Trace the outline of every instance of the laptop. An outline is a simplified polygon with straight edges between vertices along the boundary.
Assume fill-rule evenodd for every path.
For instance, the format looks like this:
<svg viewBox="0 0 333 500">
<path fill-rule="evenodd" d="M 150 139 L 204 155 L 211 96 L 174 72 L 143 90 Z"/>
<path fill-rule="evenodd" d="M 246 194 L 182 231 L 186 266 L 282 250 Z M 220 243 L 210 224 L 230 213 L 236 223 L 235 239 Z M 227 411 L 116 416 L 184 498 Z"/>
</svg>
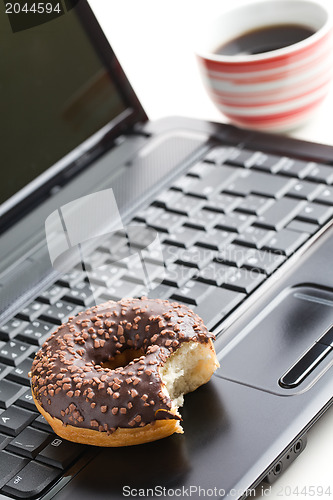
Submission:
<svg viewBox="0 0 333 500">
<path fill-rule="evenodd" d="M 157 498 L 162 496 L 236 498 L 248 497 L 263 480 L 271 484 L 297 458 L 306 445 L 306 433 L 332 404 L 333 322 L 333 270 L 329 264 L 333 249 L 333 147 L 186 118 L 171 118 L 150 122 L 86 1 L 50 3 L 48 12 L 16 12 L 14 7 L 1 15 L 2 61 L 1 91 L 2 108 L 1 121 L 2 153 L 0 269 L 0 499 L 25 498 L 99 500 L 143 496 Z M 70 316 L 96 302 L 144 295 L 186 303 L 199 314 L 216 337 L 215 346 L 220 365 L 209 383 L 187 396 L 181 411 L 184 434 L 133 447 L 103 449 L 75 444 L 57 437 L 32 403 L 28 374 L 35 353 L 53 330 Z"/>
</svg>

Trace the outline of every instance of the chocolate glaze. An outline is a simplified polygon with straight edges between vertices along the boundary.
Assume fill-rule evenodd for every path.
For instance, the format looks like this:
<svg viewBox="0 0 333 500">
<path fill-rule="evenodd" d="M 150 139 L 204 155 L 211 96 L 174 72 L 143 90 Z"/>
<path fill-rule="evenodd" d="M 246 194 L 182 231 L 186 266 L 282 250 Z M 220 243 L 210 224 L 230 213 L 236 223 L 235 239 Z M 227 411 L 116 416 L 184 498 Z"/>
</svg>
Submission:
<svg viewBox="0 0 333 500">
<path fill-rule="evenodd" d="M 183 342 L 196 341 L 207 343 L 213 336 L 204 325 L 202 319 L 186 306 L 166 301 L 143 298 L 141 299 L 124 299 L 119 302 L 111 301 L 89 309 L 60 326 L 43 345 L 36 355 L 31 372 L 31 384 L 34 395 L 44 410 L 53 416 L 73 426 L 93 429 L 102 432 L 112 433 L 119 427 L 133 428 L 143 426 L 158 419 L 180 419 L 170 411 L 172 402 L 163 391 L 159 370 L 169 356 L 179 348 Z M 144 354 L 130 362 L 125 366 L 112 369 L 101 366 L 128 349 L 140 350 Z"/>
</svg>

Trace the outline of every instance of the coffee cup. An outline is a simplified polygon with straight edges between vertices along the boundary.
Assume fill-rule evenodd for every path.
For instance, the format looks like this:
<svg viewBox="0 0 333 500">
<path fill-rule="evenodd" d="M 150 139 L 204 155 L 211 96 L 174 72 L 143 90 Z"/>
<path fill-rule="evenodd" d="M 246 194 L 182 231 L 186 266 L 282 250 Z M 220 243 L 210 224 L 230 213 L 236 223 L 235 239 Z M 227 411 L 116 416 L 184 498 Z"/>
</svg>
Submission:
<svg viewBox="0 0 333 500">
<path fill-rule="evenodd" d="M 332 56 L 333 52 L 332 15 L 329 8 L 324 4 L 311 0 L 261 0 L 244 4 L 215 16 L 211 24 L 202 29 L 196 52 L 199 65 L 205 86 L 211 98 L 220 111 L 234 123 L 243 127 L 271 131 L 287 131 L 298 127 L 311 118 L 328 93 L 332 79 Z"/>
</svg>

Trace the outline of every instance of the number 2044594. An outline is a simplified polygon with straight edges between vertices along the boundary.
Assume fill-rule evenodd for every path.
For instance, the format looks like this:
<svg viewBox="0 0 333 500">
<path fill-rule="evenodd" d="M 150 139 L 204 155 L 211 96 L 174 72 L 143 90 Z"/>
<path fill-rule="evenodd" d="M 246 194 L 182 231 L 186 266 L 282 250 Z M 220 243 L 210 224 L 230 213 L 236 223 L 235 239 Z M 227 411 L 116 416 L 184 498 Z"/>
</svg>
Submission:
<svg viewBox="0 0 333 500">
<path fill-rule="evenodd" d="M 286 497 L 291 497 L 295 498 L 297 497 L 301 498 L 306 497 L 312 497 L 316 498 L 321 497 L 329 497 L 333 496 L 333 488 L 330 486 L 325 487 L 323 486 L 318 485 L 314 486 L 305 486 L 301 487 L 297 486 L 296 487 L 286 486 L 280 488 L 277 492 L 277 496 Z"/>
<path fill-rule="evenodd" d="M 53 4 L 49 2 L 38 2 L 30 4 L 26 3 L 12 2 L 7 2 L 5 5 L 5 12 L 8 14 L 18 14 L 22 13 L 29 14 L 47 14 L 56 13 L 60 14 L 63 13 L 62 7 L 60 2 Z"/>
</svg>

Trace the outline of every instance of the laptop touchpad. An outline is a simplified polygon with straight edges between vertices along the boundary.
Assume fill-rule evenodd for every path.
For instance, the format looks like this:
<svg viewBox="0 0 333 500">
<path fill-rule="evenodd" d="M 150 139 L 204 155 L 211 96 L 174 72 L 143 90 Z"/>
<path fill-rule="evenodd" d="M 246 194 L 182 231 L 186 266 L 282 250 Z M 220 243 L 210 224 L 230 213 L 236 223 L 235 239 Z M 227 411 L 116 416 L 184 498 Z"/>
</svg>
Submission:
<svg viewBox="0 0 333 500">
<path fill-rule="evenodd" d="M 220 377 L 235 381 L 277 394 L 290 395 L 299 393 L 310 388 L 333 363 L 333 292 L 323 290 L 315 286 L 298 286 L 285 290 L 260 313 L 219 355 L 220 367 L 215 374 Z"/>
</svg>

